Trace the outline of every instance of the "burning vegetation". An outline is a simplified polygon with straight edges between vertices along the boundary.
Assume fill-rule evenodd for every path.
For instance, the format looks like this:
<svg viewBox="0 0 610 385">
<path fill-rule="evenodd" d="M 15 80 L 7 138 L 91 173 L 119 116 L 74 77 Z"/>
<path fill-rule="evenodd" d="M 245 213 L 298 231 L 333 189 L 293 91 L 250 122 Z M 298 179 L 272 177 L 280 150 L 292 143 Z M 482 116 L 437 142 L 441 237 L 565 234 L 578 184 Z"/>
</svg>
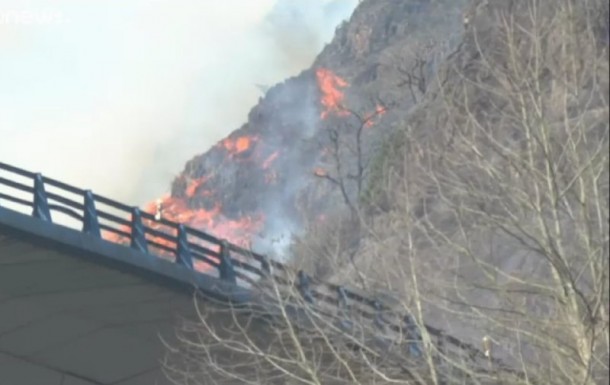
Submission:
<svg viewBox="0 0 610 385">
<path fill-rule="evenodd" d="M 331 114 L 335 114 L 338 116 L 345 116 L 349 115 L 349 111 L 344 108 L 344 94 L 342 90 L 350 85 L 343 79 L 335 74 L 331 70 L 324 68 L 319 68 L 316 72 L 316 76 L 319 88 L 322 95 L 320 102 L 322 106 L 322 111 L 320 115 L 320 119 L 325 119 Z"/>
<path fill-rule="evenodd" d="M 276 107 L 266 113 L 265 120 L 258 129 L 248 125 L 222 140 L 206 153 L 189 162 L 185 171 L 174 181 L 172 192 L 144 206 L 144 211 L 157 217 L 187 225 L 247 248 L 252 246 L 254 240 L 262 238 L 268 227 L 268 211 L 273 211 L 271 219 L 281 222 L 277 217 L 284 215 L 295 217 L 295 212 L 285 214 L 295 203 L 303 179 L 313 177 L 310 170 L 314 169 L 314 176 L 328 176 L 327 170 L 316 166 L 317 160 L 329 157 L 329 149 L 324 147 L 300 148 L 309 124 L 314 127 L 314 137 L 325 126 L 321 123 L 331 116 L 347 120 L 353 113 L 345 107 L 345 91 L 350 84 L 328 68 L 318 68 L 315 72 L 315 85 L 306 84 L 316 92 L 319 115 L 304 120 L 299 124 L 290 123 L 294 116 L 315 100 L 304 100 L 297 91 L 287 104 L 301 106 L 286 119 L 287 112 Z M 385 111 L 385 107 L 377 106 L 376 111 L 365 115 L 365 126 L 370 128 Z M 174 235 L 172 231 L 157 221 L 144 220 L 148 227 Z M 106 239 L 124 243 L 129 242 L 126 238 L 106 233 Z M 168 241 L 149 236 L 149 240 L 168 246 Z M 288 209 L 281 208 L 279 215 L 276 205 L 285 205 Z M 122 231 L 129 232 L 126 226 Z"/>
<path fill-rule="evenodd" d="M 253 136 L 241 136 L 234 139 L 228 138 L 224 139 L 219 143 L 229 154 L 233 156 L 241 154 L 251 149 L 253 143 L 259 139 Z"/>
</svg>

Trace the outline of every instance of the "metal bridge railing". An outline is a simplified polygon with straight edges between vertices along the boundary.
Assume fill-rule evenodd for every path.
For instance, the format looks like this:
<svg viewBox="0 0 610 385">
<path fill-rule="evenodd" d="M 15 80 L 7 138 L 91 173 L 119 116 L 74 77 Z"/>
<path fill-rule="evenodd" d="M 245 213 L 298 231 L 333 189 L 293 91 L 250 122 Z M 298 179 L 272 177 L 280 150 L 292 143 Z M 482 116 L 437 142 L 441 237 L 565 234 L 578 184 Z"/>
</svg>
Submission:
<svg viewBox="0 0 610 385">
<path fill-rule="evenodd" d="M 359 322 L 365 322 L 380 330 L 391 340 L 408 339 L 407 346 L 412 355 L 421 354 L 419 329 L 409 314 L 402 314 L 374 298 L 370 298 L 342 286 L 314 280 L 302 271 L 294 272 L 280 262 L 245 249 L 209 234 L 169 220 L 156 218 L 152 214 L 62 182 L 0 162 L 0 184 L 14 193 L 0 192 L 0 208 L 3 200 L 31 209 L 31 216 L 53 224 L 52 213 L 62 213 L 77 221 L 82 232 L 110 242 L 118 242 L 137 251 L 144 258 L 171 257 L 174 262 L 195 271 L 195 265 L 204 266 L 200 274 L 214 275 L 225 281 L 238 286 L 243 281 L 252 288 L 263 282 L 272 282 L 291 291 L 295 289 L 299 292 L 303 303 L 316 308 L 320 313 L 334 316 L 349 309 L 351 316 L 357 315 Z M 429 325 L 422 325 L 431 337 L 438 353 L 443 355 L 450 354 L 449 350 L 465 359 L 491 363 L 482 351 Z M 491 359 L 496 369 L 518 374 L 497 360 Z M 153 223 L 162 229 L 150 227 L 147 223 Z M 344 320 L 343 325 L 354 325 L 348 320 Z M 26 180 L 30 183 L 19 182 L 15 179 Z M 17 195 L 31 197 L 26 199 Z"/>
</svg>

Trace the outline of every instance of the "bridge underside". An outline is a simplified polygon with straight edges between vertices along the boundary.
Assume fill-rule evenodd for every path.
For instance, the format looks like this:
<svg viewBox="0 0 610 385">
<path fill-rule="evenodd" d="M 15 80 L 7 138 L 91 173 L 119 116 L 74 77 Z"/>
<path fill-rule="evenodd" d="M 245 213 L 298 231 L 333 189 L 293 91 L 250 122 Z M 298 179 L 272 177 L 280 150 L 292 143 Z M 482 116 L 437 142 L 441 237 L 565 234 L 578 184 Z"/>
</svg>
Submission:
<svg viewBox="0 0 610 385">
<path fill-rule="evenodd" d="M 91 385 L 95 384 L 136 385 L 168 384 L 161 371 L 164 348 L 160 336 L 171 342 L 177 319 L 182 316 L 192 317 L 193 298 L 182 290 L 174 290 L 169 286 L 81 258 L 76 251 L 57 250 L 38 240 L 0 227 L 0 384 L 21 385 Z"/>
</svg>

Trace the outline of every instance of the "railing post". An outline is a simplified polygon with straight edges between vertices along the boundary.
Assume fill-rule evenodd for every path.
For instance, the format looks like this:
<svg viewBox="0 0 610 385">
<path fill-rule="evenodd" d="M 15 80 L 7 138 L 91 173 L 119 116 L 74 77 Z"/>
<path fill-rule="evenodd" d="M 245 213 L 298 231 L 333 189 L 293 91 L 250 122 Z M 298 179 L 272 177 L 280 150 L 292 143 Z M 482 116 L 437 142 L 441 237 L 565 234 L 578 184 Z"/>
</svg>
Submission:
<svg viewBox="0 0 610 385">
<path fill-rule="evenodd" d="M 52 222 L 52 220 L 48 203 L 48 199 L 46 193 L 42 176 L 39 172 L 34 177 L 34 206 L 32 215 L 35 217 L 45 221 Z"/>
<path fill-rule="evenodd" d="M 407 340 L 407 344 L 410 355 L 414 357 L 421 357 L 423 354 L 420 345 L 422 338 L 419 329 L 416 324 L 411 315 L 408 314 L 404 316 L 405 329 Z"/>
<path fill-rule="evenodd" d="M 84 194 L 84 211 L 83 228 L 83 232 L 93 235 L 101 239 L 101 233 L 97 213 L 93 196 L 92 192 L 90 190 L 86 190 Z"/>
<path fill-rule="evenodd" d="M 144 253 L 148 253 L 147 242 L 145 236 L 145 231 L 143 223 L 140 209 L 136 207 L 132 207 L 131 232 L 131 248 L 135 249 Z"/>
<path fill-rule="evenodd" d="M 186 230 L 183 224 L 178 224 L 177 245 L 177 250 L 176 259 L 178 263 L 183 265 L 187 267 L 192 270 L 194 268 L 193 264 L 192 257 L 188 243 Z"/>
<path fill-rule="evenodd" d="M 228 244 L 227 242 L 223 240 L 220 247 L 220 261 L 219 272 L 221 280 L 227 281 L 231 283 L 236 284 L 236 276 L 235 272 L 230 256 Z"/>
<path fill-rule="evenodd" d="M 311 280 L 309 276 L 303 271 L 299 270 L 297 274 L 298 282 L 297 287 L 300 293 L 306 302 L 311 303 L 315 302 L 313 296 L 311 292 Z"/>
</svg>

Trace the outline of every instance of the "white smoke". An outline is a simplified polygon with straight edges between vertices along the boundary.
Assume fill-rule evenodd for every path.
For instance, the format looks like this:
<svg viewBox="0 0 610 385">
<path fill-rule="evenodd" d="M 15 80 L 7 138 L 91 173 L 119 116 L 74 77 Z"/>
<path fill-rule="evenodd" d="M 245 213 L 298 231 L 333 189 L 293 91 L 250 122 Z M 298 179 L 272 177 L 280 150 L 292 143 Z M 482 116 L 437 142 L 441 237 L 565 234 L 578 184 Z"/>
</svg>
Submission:
<svg viewBox="0 0 610 385">
<path fill-rule="evenodd" d="M 220 2 L 177 2 L 173 0 L 136 0 L 125 2 L 66 0 L 46 1 L 0 0 L 0 161 L 35 171 L 128 203 L 141 204 L 166 192 L 173 177 L 181 171 L 186 160 L 204 151 L 246 121 L 247 113 L 261 95 L 255 84 L 271 85 L 308 67 L 326 42 L 330 41 L 336 26 L 351 14 L 358 0 L 227 0 Z"/>
</svg>

